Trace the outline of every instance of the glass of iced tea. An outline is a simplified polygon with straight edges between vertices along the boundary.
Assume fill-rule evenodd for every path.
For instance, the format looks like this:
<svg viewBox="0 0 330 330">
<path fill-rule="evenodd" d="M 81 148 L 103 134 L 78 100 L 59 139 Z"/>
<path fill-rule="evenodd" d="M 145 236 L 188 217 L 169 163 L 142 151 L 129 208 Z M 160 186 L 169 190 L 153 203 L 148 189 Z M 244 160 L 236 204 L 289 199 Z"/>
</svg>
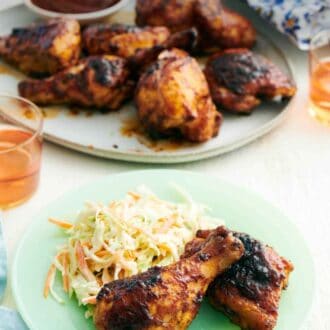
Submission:
<svg viewBox="0 0 330 330">
<path fill-rule="evenodd" d="M 310 98 L 311 102 L 310 107 L 310 114 L 324 124 L 330 125 L 330 28 L 324 30 L 318 31 L 311 40 L 310 55 Z"/>
<path fill-rule="evenodd" d="M 0 95 L 0 209 L 10 208 L 23 202 L 33 195 L 38 186 L 42 148 L 42 135 L 43 117 L 42 113 L 38 107 L 29 101 L 22 98 L 4 95 Z"/>
</svg>

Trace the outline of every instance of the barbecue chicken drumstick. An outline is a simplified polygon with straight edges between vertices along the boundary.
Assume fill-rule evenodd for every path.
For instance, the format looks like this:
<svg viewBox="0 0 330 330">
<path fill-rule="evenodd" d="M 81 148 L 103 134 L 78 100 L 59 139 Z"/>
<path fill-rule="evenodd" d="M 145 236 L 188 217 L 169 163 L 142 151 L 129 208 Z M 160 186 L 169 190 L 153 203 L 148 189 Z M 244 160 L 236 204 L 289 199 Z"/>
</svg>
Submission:
<svg viewBox="0 0 330 330">
<path fill-rule="evenodd" d="M 295 94 L 296 88 L 290 78 L 283 73 L 277 66 L 263 56 L 258 55 L 247 49 L 230 49 L 214 55 L 209 59 L 205 69 L 205 74 L 209 84 L 213 100 L 221 109 L 225 109 L 237 113 L 249 114 L 257 106 L 261 103 L 261 98 L 267 99 L 282 98 L 289 98 Z"/>
<path fill-rule="evenodd" d="M 138 111 L 139 118 L 143 126 L 152 137 L 174 136 L 178 136 L 192 142 L 203 142 L 217 135 L 222 119 L 221 115 L 216 109 L 211 99 L 208 86 L 204 76 L 197 62 L 186 53 L 176 49 L 169 51 L 165 51 L 160 54 L 157 62 L 150 66 L 141 77 L 138 83 L 135 96 L 135 101 Z"/>
<path fill-rule="evenodd" d="M 33 24 L 25 28 L 15 28 L 9 36 L 0 38 L 0 56 L 6 61 L 16 66 L 25 73 L 39 76 L 43 76 L 56 73 L 77 63 L 79 59 L 81 48 L 81 44 L 80 27 L 78 22 L 74 20 L 54 19 L 49 21 L 40 23 Z"/>
<path fill-rule="evenodd" d="M 138 50 L 145 49 L 149 49 L 163 44 L 170 37 L 170 32 L 168 28 L 164 27 L 146 27 L 142 28 L 135 26 L 127 25 L 117 23 L 119 24 L 98 24 L 87 27 L 83 32 L 83 42 L 84 48 L 90 55 L 109 54 L 113 54 L 127 59 L 128 58 L 134 56 Z"/>
<path fill-rule="evenodd" d="M 97 304 L 94 319 L 97 329 L 102 330 L 127 329 L 140 329 L 159 330 L 163 329 L 174 330 L 185 330 L 197 315 L 203 297 L 209 285 L 217 275 L 226 270 L 229 266 L 240 258 L 244 252 L 242 243 L 231 234 L 223 227 L 219 227 L 205 241 L 197 253 L 187 258 L 165 267 L 154 267 L 145 272 L 130 278 L 111 282 L 103 287 L 97 297 Z"/>
<path fill-rule="evenodd" d="M 129 79 L 129 71 L 125 60 L 115 56 L 108 55 L 106 56 L 94 56 L 83 59 L 78 64 L 51 77 L 40 80 L 30 79 L 20 82 L 19 87 L 19 94 L 24 97 L 40 105 L 61 104 L 70 104 L 79 105 L 85 107 L 94 107 L 109 110 L 117 110 L 127 98 L 132 95 L 134 85 Z"/>
<path fill-rule="evenodd" d="M 293 265 L 283 257 L 279 256 L 273 248 L 269 247 L 245 234 L 233 232 L 233 235 L 243 243 L 245 250 L 244 254 L 241 259 L 235 263 L 223 273 L 217 277 L 213 283 L 209 286 L 208 293 L 209 300 L 214 307 L 223 312 L 231 319 L 233 323 L 238 324 L 242 329 L 259 330 L 272 330 L 276 325 L 278 314 L 279 303 L 282 291 L 287 287 L 288 283 L 289 275 L 293 270 Z M 188 244 L 182 258 L 186 258 L 194 254 L 199 251 L 204 241 L 208 238 L 212 231 L 199 231 L 196 238 Z"/>
</svg>

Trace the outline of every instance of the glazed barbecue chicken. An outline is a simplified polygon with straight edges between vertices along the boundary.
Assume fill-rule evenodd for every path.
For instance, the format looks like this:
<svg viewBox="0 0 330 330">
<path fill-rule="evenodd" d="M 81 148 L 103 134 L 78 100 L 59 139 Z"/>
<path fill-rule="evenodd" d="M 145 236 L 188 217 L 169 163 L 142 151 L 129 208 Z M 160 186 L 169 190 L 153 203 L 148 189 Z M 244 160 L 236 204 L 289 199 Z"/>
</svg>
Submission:
<svg viewBox="0 0 330 330">
<path fill-rule="evenodd" d="M 208 289 L 208 294 L 209 300 L 214 307 L 227 315 L 232 321 L 243 329 L 256 330 L 270 330 L 275 328 L 277 320 L 279 303 L 282 291 L 288 284 L 289 275 L 293 270 L 293 265 L 284 258 L 279 256 L 273 248 L 267 246 L 245 234 L 233 232 L 233 235 L 243 243 L 245 250 L 243 257 L 222 274 L 218 276 Z M 181 258 L 186 258 L 198 252 L 204 242 L 212 233 L 212 231 L 199 231 L 196 238 L 186 246 L 186 251 Z"/>
<path fill-rule="evenodd" d="M 254 108 L 260 104 L 262 99 L 268 100 L 282 98 L 290 98 L 296 93 L 296 87 L 289 77 L 282 72 L 277 66 L 263 56 L 258 55 L 247 49 L 230 49 L 214 55 L 209 60 L 205 69 L 205 74 L 209 84 L 213 100 L 218 107 L 237 113 L 250 114 Z"/>
<path fill-rule="evenodd" d="M 20 82 L 19 87 L 19 94 L 24 97 L 40 105 L 61 104 L 68 104 L 79 105 L 85 107 L 93 107 L 108 110 L 115 110 L 119 108 L 126 99 L 132 95 L 133 91 L 134 85 L 129 78 L 129 71 L 125 60 L 115 56 L 108 55 L 106 56 L 94 56 L 83 59 L 78 64 L 51 77 L 40 80 L 30 79 Z"/>
<path fill-rule="evenodd" d="M 249 20 L 238 13 L 222 6 L 220 0 L 197 0 L 195 7 L 196 25 L 201 35 L 200 42 L 200 48 L 207 52 L 212 52 L 230 48 L 251 48 L 255 44 L 256 38 L 256 31 L 252 24 Z"/>
<path fill-rule="evenodd" d="M 98 24 L 87 27 L 83 32 L 83 42 L 84 48 L 90 55 L 109 54 L 113 54 L 127 59 L 128 58 L 135 55 L 139 49 L 149 49 L 156 46 L 161 45 L 169 38 L 170 32 L 168 28 L 164 27 L 150 27 L 140 28 L 135 26 L 122 24 L 116 23 L 118 24 Z"/>
<path fill-rule="evenodd" d="M 188 56 L 188 54 L 178 49 L 174 49 L 170 51 L 165 51 L 160 54 L 157 62 L 150 66 L 141 77 L 138 83 L 135 96 L 135 101 L 138 111 L 139 118 L 143 126 L 150 136 L 156 138 L 171 136 L 181 137 L 192 142 L 201 142 L 206 141 L 218 134 L 219 129 L 222 119 L 221 115 L 217 110 L 211 99 L 208 86 L 205 78 L 196 60 Z"/>
<path fill-rule="evenodd" d="M 143 68 L 157 59 L 157 57 L 164 49 L 179 48 L 189 52 L 193 50 L 197 42 L 197 31 L 194 29 L 189 29 L 176 33 L 172 35 L 169 29 L 165 27 L 147 27 L 141 28 L 133 25 L 118 24 L 97 24 L 86 28 L 83 33 L 83 43 L 85 51 L 89 54 L 93 55 L 112 54 L 125 58 L 133 68 Z"/>
<path fill-rule="evenodd" d="M 127 329 L 140 329 L 159 330 L 163 329 L 174 330 L 185 330 L 193 320 L 197 314 L 203 297 L 209 285 L 217 275 L 222 273 L 242 256 L 244 252 L 243 244 L 223 227 L 218 227 L 203 243 L 199 251 L 188 258 L 180 260 L 176 263 L 165 267 L 154 267 L 143 273 L 126 279 L 111 282 L 103 287 L 98 295 L 94 319 L 97 329 L 102 330 Z"/>
<path fill-rule="evenodd" d="M 249 48 L 254 45 L 256 38 L 256 32 L 252 24 L 246 18 L 235 12 L 222 6 L 220 0 L 156 0 L 151 2 L 143 0 L 137 0 L 136 10 L 137 14 L 136 22 L 140 26 L 166 26 L 174 32 L 193 27 L 197 28 L 200 36 L 199 41 L 199 48 L 204 51 L 208 52 L 221 49 L 243 47 Z"/>
<path fill-rule="evenodd" d="M 194 9 L 196 0 L 152 0 L 154 1 L 136 0 L 136 21 L 137 25 L 142 26 L 165 26 L 169 28 L 172 32 L 176 32 L 181 31 L 194 26 Z"/>
<path fill-rule="evenodd" d="M 25 28 L 15 28 L 9 36 L 0 38 L 0 56 L 6 61 L 16 66 L 22 71 L 27 74 L 37 76 L 44 76 L 56 73 L 77 63 L 79 59 L 81 48 L 81 43 L 80 26 L 78 22 L 74 20 L 54 19 L 49 21 L 40 23 L 33 24 Z"/>
</svg>

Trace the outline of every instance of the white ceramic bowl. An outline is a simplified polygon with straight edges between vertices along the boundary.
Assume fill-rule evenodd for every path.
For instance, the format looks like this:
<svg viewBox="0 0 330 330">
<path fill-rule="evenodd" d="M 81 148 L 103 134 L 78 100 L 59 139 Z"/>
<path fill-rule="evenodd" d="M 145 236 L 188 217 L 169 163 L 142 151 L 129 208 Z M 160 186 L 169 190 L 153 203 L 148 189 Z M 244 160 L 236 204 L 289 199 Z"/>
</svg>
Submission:
<svg viewBox="0 0 330 330">
<path fill-rule="evenodd" d="M 108 8 L 92 12 L 87 13 L 75 14 L 62 13 L 43 9 L 33 3 L 32 0 L 24 0 L 25 5 L 32 11 L 38 15 L 46 19 L 62 17 L 66 18 L 77 19 L 80 23 L 85 24 L 91 23 L 104 20 L 114 14 L 127 5 L 132 0 L 120 0 L 119 2 Z"/>
</svg>

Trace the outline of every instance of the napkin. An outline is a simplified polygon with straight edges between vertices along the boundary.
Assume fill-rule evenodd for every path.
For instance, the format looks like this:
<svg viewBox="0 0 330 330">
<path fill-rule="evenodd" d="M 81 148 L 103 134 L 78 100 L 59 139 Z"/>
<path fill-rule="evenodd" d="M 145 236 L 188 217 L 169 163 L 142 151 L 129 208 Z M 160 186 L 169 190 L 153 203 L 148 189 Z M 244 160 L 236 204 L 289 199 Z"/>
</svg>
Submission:
<svg viewBox="0 0 330 330">
<path fill-rule="evenodd" d="M 246 2 L 268 21 L 275 25 L 278 30 L 287 35 L 301 50 L 308 50 L 309 48 L 311 37 L 319 30 L 323 28 L 330 28 L 330 0 L 243 0 Z"/>
<path fill-rule="evenodd" d="M 26 330 L 28 329 L 21 318 L 17 312 L 8 308 L 0 306 L 0 330 Z M 7 259 L 4 239 L 3 236 L 2 223 L 2 219 L 0 215 L 0 303 L 2 301 L 7 282 Z"/>
</svg>

